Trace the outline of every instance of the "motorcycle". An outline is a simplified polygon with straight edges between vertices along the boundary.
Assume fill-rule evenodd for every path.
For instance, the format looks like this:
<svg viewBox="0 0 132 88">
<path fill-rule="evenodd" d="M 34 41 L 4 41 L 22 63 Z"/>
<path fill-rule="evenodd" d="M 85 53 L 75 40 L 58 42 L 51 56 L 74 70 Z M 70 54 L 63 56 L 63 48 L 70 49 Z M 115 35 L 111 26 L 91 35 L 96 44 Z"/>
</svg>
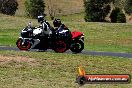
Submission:
<svg viewBox="0 0 132 88">
<path fill-rule="evenodd" d="M 80 53 L 84 48 L 84 34 L 80 32 L 75 31 L 73 32 L 69 31 L 71 30 L 66 29 L 63 27 L 58 28 L 55 32 L 54 30 L 53 33 L 49 35 L 44 35 L 42 31 L 42 26 L 37 27 L 33 27 L 31 26 L 31 22 L 21 31 L 21 35 L 18 39 L 16 43 L 17 47 L 21 50 L 27 51 L 31 49 L 35 49 L 44 50 L 51 49 L 58 53 L 62 53 L 70 49 L 72 52 L 76 53 Z M 47 28 L 46 26 L 45 28 Z"/>
</svg>

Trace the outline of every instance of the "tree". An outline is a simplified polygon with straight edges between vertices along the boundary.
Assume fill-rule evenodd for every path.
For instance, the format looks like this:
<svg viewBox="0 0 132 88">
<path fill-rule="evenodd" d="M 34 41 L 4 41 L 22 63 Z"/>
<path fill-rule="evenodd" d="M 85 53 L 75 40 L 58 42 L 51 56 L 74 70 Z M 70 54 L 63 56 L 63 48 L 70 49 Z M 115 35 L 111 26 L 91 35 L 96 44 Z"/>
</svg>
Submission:
<svg viewBox="0 0 132 88">
<path fill-rule="evenodd" d="M 116 7 L 117 8 L 113 9 L 110 15 L 111 22 L 116 23 L 126 23 L 126 17 L 124 13 L 122 12 L 120 8 Z"/>
<path fill-rule="evenodd" d="M 124 8 L 127 14 L 132 14 L 132 0 L 126 0 L 125 8 Z"/>
<path fill-rule="evenodd" d="M 26 11 L 26 15 L 29 17 L 33 18 L 37 18 L 37 16 L 41 14 L 41 15 L 45 15 L 44 12 L 45 8 L 44 10 L 45 6 L 44 0 L 26 0 L 25 3 Z"/>
<path fill-rule="evenodd" d="M 58 6 L 57 0 L 47 0 L 47 7 L 48 13 L 52 21 L 57 14 L 58 11 L 60 14 L 61 10 Z"/>
<path fill-rule="evenodd" d="M 113 9 L 110 15 L 111 22 L 116 23 L 117 22 L 117 18 L 118 14 L 120 11 L 120 9 L 116 7 L 117 8 Z"/>
<path fill-rule="evenodd" d="M 124 13 L 122 12 L 120 12 L 117 17 L 117 23 L 126 23 L 126 17 Z"/>
<path fill-rule="evenodd" d="M 4 14 L 11 15 L 15 15 L 15 13 L 18 8 L 18 4 L 17 0 L 0 0 L 0 12 Z"/>
<path fill-rule="evenodd" d="M 84 0 L 85 13 L 86 13 L 85 17 L 85 21 L 100 22 L 101 22 L 105 21 L 105 17 L 107 16 L 110 11 L 111 7 L 110 8 L 110 3 L 114 0 Z"/>
<path fill-rule="evenodd" d="M 114 7 L 117 7 L 121 9 L 124 9 L 125 5 L 125 1 L 127 0 L 113 0 Z"/>
</svg>

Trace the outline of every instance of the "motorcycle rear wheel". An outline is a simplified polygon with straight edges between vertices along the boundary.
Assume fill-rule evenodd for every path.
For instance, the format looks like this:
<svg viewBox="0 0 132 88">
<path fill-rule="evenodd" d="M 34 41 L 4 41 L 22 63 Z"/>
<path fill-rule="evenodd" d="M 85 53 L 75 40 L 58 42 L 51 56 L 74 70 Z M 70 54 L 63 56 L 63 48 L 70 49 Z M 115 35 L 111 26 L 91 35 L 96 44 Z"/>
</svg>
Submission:
<svg viewBox="0 0 132 88">
<path fill-rule="evenodd" d="M 16 44 L 19 49 L 21 50 L 28 51 L 31 47 L 31 43 L 29 41 L 25 41 L 23 45 L 22 42 L 23 44 L 23 39 L 20 38 L 18 39 Z"/>
<path fill-rule="evenodd" d="M 67 50 L 66 43 L 63 41 L 57 41 L 54 46 L 54 49 L 53 50 L 58 53 L 62 53 L 66 51 Z"/>
<path fill-rule="evenodd" d="M 73 43 L 70 49 L 71 51 L 75 53 L 79 53 L 84 49 L 84 45 L 83 41 L 79 40 L 77 41 L 74 42 L 76 43 Z"/>
</svg>

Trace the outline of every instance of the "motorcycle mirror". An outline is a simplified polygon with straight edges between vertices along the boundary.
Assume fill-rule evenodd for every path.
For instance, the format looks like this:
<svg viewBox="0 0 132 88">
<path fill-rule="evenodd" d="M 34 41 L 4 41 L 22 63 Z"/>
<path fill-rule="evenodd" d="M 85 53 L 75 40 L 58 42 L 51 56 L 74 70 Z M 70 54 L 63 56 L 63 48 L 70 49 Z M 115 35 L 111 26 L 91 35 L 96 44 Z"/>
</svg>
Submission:
<svg viewBox="0 0 132 88">
<path fill-rule="evenodd" d="M 30 28 L 31 26 L 32 28 L 32 22 L 30 21 L 27 26 Z"/>
</svg>

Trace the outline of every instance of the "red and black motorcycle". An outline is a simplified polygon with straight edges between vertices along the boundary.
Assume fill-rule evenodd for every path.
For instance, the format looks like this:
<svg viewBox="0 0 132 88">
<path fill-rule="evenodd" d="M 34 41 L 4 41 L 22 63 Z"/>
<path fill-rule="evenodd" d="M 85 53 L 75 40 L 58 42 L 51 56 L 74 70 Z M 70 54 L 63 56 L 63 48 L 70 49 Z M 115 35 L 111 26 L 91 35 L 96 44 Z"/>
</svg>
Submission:
<svg viewBox="0 0 132 88">
<path fill-rule="evenodd" d="M 84 48 L 84 34 L 80 32 L 76 31 L 72 32 L 66 28 L 63 27 L 63 26 L 59 28 L 50 35 L 43 35 L 42 37 L 41 33 L 42 35 L 42 28 L 41 26 L 37 27 L 33 27 L 29 24 L 27 27 L 22 30 L 21 35 L 17 41 L 16 44 L 19 49 L 22 50 L 29 51 L 27 50 L 34 49 L 44 50 L 51 49 L 55 51 L 55 52 L 62 53 L 70 49 L 72 52 L 77 53 L 81 52 Z"/>
</svg>

